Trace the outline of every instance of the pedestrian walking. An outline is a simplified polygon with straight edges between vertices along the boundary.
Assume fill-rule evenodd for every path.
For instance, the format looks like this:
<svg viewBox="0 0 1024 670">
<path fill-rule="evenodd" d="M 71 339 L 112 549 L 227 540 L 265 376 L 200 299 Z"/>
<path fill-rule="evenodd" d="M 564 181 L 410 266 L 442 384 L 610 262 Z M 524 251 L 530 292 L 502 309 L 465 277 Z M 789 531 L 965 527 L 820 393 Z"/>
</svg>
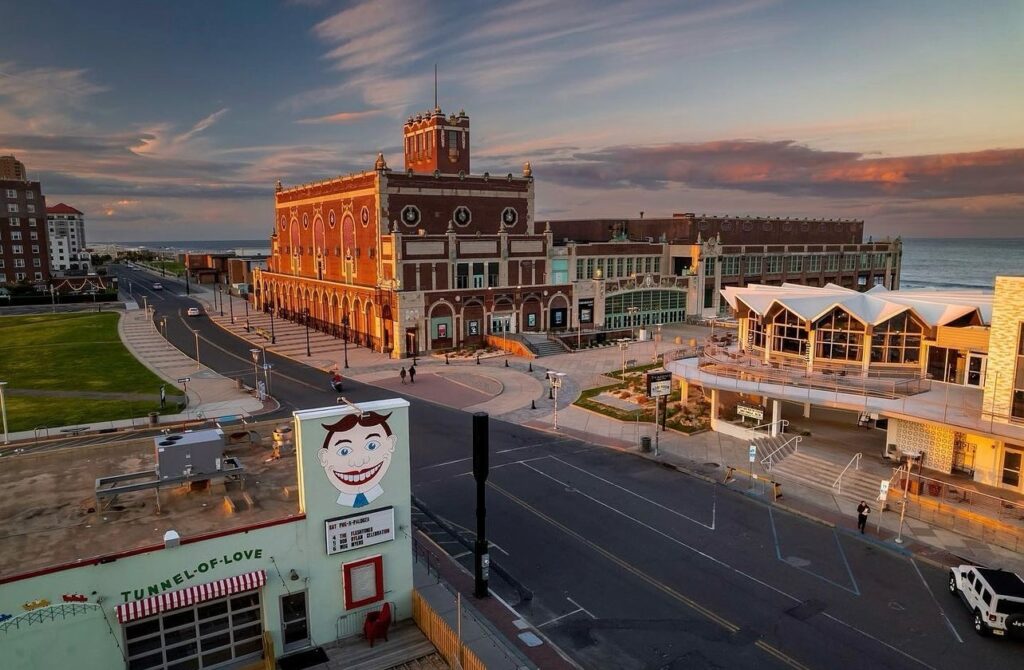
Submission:
<svg viewBox="0 0 1024 670">
<path fill-rule="evenodd" d="M 857 507 L 858 519 L 858 528 L 862 534 L 864 534 L 868 516 L 871 510 L 863 499 Z"/>
<path fill-rule="evenodd" d="M 410 382 L 414 384 L 415 383 L 416 367 L 414 363 L 413 365 L 411 365 L 408 372 L 409 372 L 409 376 Z"/>
<path fill-rule="evenodd" d="M 403 386 L 406 382 L 406 378 L 407 372 L 404 366 L 403 366 L 400 371 L 401 384 L 402 382 Z"/>
</svg>

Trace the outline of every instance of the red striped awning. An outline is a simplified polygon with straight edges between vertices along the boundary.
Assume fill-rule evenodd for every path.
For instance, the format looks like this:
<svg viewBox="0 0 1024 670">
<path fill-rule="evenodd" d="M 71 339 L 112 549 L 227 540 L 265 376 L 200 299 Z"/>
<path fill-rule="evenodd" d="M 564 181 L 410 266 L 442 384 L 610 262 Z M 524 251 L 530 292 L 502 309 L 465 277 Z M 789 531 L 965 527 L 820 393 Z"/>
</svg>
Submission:
<svg viewBox="0 0 1024 670">
<path fill-rule="evenodd" d="M 209 600 L 260 588 L 266 583 L 266 573 L 262 569 L 252 572 L 153 596 L 131 602 L 121 604 L 116 607 L 116 617 L 121 624 L 196 604 Z"/>
</svg>

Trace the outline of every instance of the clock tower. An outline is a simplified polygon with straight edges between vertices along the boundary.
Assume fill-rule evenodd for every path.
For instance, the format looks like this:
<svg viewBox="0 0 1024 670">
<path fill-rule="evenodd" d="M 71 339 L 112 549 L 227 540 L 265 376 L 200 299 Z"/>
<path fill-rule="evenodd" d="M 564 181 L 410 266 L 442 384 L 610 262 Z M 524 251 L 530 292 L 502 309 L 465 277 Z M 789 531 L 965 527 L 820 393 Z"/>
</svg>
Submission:
<svg viewBox="0 0 1024 670">
<path fill-rule="evenodd" d="M 446 117 L 438 105 L 433 111 L 409 117 L 404 126 L 405 169 L 420 173 L 461 174 L 470 175 L 470 151 L 469 118 L 464 111 Z"/>
</svg>

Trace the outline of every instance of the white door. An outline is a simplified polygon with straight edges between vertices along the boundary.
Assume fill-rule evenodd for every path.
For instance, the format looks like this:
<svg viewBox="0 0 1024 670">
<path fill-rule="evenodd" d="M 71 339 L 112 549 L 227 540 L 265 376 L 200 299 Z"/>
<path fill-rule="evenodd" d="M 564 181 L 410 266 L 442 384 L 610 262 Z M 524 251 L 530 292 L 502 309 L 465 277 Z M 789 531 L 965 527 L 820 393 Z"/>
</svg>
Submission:
<svg viewBox="0 0 1024 670">
<path fill-rule="evenodd" d="M 964 381 L 965 385 L 976 387 L 984 387 L 987 365 L 987 355 L 984 354 L 970 353 L 968 357 L 968 362 L 967 369 Z"/>
</svg>

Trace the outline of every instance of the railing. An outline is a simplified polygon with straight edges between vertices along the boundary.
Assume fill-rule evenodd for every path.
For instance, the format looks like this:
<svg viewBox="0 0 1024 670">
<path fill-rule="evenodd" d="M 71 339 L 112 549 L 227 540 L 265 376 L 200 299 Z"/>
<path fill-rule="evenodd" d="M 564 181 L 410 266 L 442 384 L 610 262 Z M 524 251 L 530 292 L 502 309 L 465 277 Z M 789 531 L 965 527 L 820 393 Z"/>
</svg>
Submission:
<svg viewBox="0 0 1024 670">
<path fill-rule="evenodd" d="M 862 457 L 862 453 L 856 453 L 854 456 L 842 471 L 832 485 L 837 494 L 841 494 L 842 480 L 844 476 L 851 466 L 854 466 L 854 470 L 859 470 L 860 461 Z"/>
<path fill-rule="evenodd" d="M 1024 500 L 1004 498 L 981 492 L 974 487 L 971 482 L 949 482 L 908 472 L 905 465 L 895 469 L 891 480 L 887 499 L 898 503 L 907 497 L 906 516 L 917 519 L 1018 552 L 1024 551 Z"/>
<path fill-rule="evenodd" d="M 786 429 L 790 423 L 788 420 L 783 419 L 758 425 L 748 429 L 756 432 L 759 428 L 770 427 L 776 424 L 780 424 L 781 429 L 778 432 L 778 434 L 784 434 Z"/>
<path fill-rule="evenodd" d="M 794 448 L 788 453 L 797 453 L 799 444 L 802 440 L 802 436 L 795 436 L 788 440 L 771 452 L 760 461 L 762 466 L 766 471 L 770 471 L 777 462 L 782 460 L 783 456 L 776 457 L 776 455 L 785 450 L 792 444 Z"/>
<path fill-rule="evenodd" d="M 698 366 L 702 368 L 714 368 L 710 372 L 717 376 L 731 377 L 743 381 L 773 384 L 892 399 L 918 394 L 930 389 L 930 381 L 925 377 L 895 378 L 876 371 L 861 372 L 855 375 L 826 374 L 807 370 L 805 365 L 791 365 L 781 361 L 765 362 L 759 358 L 749 356 L 742 352 L 731 352 L 714 345 L 704 346 Z"/>
</svg>

